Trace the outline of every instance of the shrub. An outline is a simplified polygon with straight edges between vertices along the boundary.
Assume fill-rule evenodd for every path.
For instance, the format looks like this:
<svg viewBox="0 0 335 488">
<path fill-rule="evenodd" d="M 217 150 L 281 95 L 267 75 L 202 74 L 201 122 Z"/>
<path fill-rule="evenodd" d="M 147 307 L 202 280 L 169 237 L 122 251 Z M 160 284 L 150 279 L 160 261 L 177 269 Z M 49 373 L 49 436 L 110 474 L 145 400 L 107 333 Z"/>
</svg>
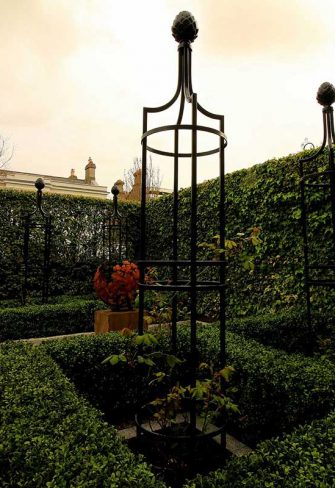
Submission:
<svg viewBox="0 0 335 488">
<path fill-rule="evenodd" d="M 245 458 L 236 458 L 229 462 L 226 468 L 212 473 L 205 477 L 198 475 L 196 479 L 185 484 L 183 488 L 262 488 L 266 487 L 295 488 L 326 488 L 334 485 L 335 473 L 335 413 L 333 412 L 326 418 L 298 428 L 293 433 L 282 438 L 264 442 L 259 445 L 256 452 Z"/>
<path fill-rule="evenodd" d="M 251 338 L 269 346 L 285 350 L 289 352 L 304 352 L 308 349 L 309 341 L 309 335 L 306 312 L 304 309 L 290 309 L 277 314 L 270 313 L 240 318 L 230 318 L 227 324 L 228 330 L 239 334 L 247 338 Z M 313 321 L 315 335 L 326 336 L 332 332 L 331 319 L 319 314 L 314 314 Z"/>
<path fill-rule="evenodd" d="M 103 221 L 112 205 L 112 200 L 52 194 L 46 193 L 43 198 L 43 206 L 52 216 L 52 223 L 53 227 L 51 239 L 50 274 L 50 294 L 55 295 L 63 294 L 80 295 L 92 292 L 92 280 L 97 267 L 107 253 L 107 236 L 103 237 Z M 0 194 L 0 299 L 17 298 L 22 295 L 22 273 L 23 257 L 22 253 L 23 237 L 22 214 L 35 208 L 35 192 L 27 192 L 1 189 Z M 28 285 L 29 296 L 41 293 L 41 281 L 43 254 L 43 239 L 36 228 L 31 236 L 30 251 L 31 255 Z M 139 227 L 139 205 L 132 202 L 120 202 L 120 211 L 128 224 L 128 258 L 134 258 L 138 253 Z"/>
<path fill-rule="evenodd" d="M 321 417 L 334 406 L 335 380 L 335 366 L 327 360 L 322 361 L 296 354 L 290 355 L 270 348 L 232 333 L 227 333 L 227 362 L 235 367 L 236 373 L 233 378 L 239 388 L 235 400 L 241 411 L 241 418 L 230 425 L 239 432 L 244 440 L 252 443 L 290 429 L 297 424 Z M 92 403 L 98 406 L 115 418 L 120 412 L 129 415 L 135 412 L 139 395 L 145 396 L 145 382 L 141 374 L 131 375 L 125 366 L 117 366 L 101 365 L 101 361 L 109 355 L 119 353 L 129 346 L 129 339 L 113 333 L 102 336 L 76 338 L 45 343 L 43 346 L 63 369 L 66 375 L 73 380 L 79 391 L 86 394 Z M 219 351 L 219 331 L 216 325 L 205 325 L 198 328 L 198 344 L 201 360 L 218 365 Z M 187 326 L 179 327 L 178 338 L 178 357 L 185 355 L 189 349 L 189 331 Z M 169 347 L 169 337 L 164 334 L 159 337 L 160 349 L 167 351 Z"/>
<path fill-rule="evenodd" d="M 14 488 L 21 486 L 34 488 L 85 487 L 134 487 L 155 488 L 165 486 L 156 480 L 146 464 L 129 450 L 117 435 L 115 430 L 103 421 L 100 413 L 78 396 L 70 382 L 66 379 L 57 366 L 40 348 L 19 344 L 7 344 L 0 347 L 0 436 L 1 440 L 0 453 L 0 486 Z"/>
<path fill-rule="evenodd" d="M 65 303 L 55 304 L 33 305 L 22 307 L 0 309 L 0 340 L 29 338 L 36 337 L 43 337 L 89 331 L 93 331 L 94 321 L 94 311 L 104 307 L 96 300 L 84 300 L 78 299 Z"/>
</svg>

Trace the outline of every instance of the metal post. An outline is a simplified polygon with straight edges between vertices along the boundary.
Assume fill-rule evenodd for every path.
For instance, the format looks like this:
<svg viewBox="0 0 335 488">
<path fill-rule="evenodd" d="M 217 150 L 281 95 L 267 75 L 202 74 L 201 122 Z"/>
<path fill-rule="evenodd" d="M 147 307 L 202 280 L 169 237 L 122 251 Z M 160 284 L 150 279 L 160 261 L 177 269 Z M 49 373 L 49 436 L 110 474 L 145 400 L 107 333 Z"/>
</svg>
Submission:
<svg viewBox="0 0 335 488">
<path fill-rule="evenodd" d="M 142 162 L 141 217 L 140 256 L 138 263 L 140 270 L 139 295 L 139 333 L 143 334 L 144 306 L 144 293 L 148 290 L 173 293 L 172 306 L 171 347 L 173 352 L 177 351 L 177 317 L 178 293 L 188 293 L 190 298 L 190 345 L 187 360 L 187 365 L 190 372 L 190 383 L 194 386 L 196 382 L 196 372 L 200 358 L 197 347 L 197 301 L 201 292 L 216 291 L 220 299 L 220 355 L 221 367 L 225 367 L 225 258 L 223 254 L 218 261 L 198 259 L 197 172 L 198 158 L 220 153 L 220 208 L 217 226 L 222 246 L 224 246 L 225 235 L 224 184 L 224 152 L 227 142 L 224 132 L 224 117 L 205 110 L 199 103 L 197 94 L 193 92 L 192 81 L 191 43 L 197 38 L 198 29 L 194 17 L 188 12 L 183 11 L 177 16 L 172 27 L 173 36 L 178 43 L 178 75 L 177 88 L 172 98 L 162 106 L 143 109 Z M 146 240 L 146 173 L 147 151 L 166 157 L 173 158 L 174 176 L 173 188 L 172 233 L 171 249 L 163 249 L 157 259 L 150 259 L 150 242 Z M 178 243 L 179 193 L 179 158 L 191 158 L 191 181 L 190 244 L 185 257 L 181 258 Z M 166 125 L 148 130 L 148 115 L 166 111 L 179 99 L 180 104 L 176 124 Z M 149 143 L 150 136 L 164 132 L 171 133 L 173 137 L 173 152 L 154 147 Z M 198 151 L 198 135 L 201 131 L 220 137 L 219 147 L 205 151 Z M 194 448 L 194 437 L 196 433 L 196 404 L 192 401 L 188 412 L 191 443 L 190 448 Z M 191 150 L 185 153 L 180 151 L 181 139 L 184 130 L 191 135 Z M 150 266 L 156 266 L 159 277 L 155 283 L 145 281 L 145 269 Z M 198 112 L 210 119 L 218 121 L 220 129 L 198 124 Z M 183 123 L 185 102 L 191 104 L 192 113 L 191 124 Z M 202 279 L 200 271 L 209 267 L 217 271 L 215 279 Z M 139 432 L 145 433 L 145 429 L 139 421 Z M 215 435 L 221 434 L 225 427 L 215 431 Z M 225 433 L 222 437 L 222 445 L 225 446 Z M 186 269 L 186 279 L 181 274 Z"/>
<path fill-rule="evenodd" d="M 322 272 L 325 270 L 334 270 L 334 265 L 331 263 L 323 263 L 311 264 L 310 254 L 308 224 L 308 209 L 306 200 L 307 198 L 306 192 L 310 189 L 317 188 L 329 189 L 331 206 L 332 234 L 332 260 L 334 259 L 335 253 L 335 174 L 333 146 L 335 141 L 333 114 L 333 109 L 331 106 L 335 100 L 335 87 L 327 82 L 320 85 L 317 95 L 317 100 L 323 107 L 323 141 L 320 148 L 311 156 L 301 159 L 299 163 L 300 182 L 301 204 L 300 202 L 303 241 L 304 267 L 304 280 L 306 303 L 308 332 L 309 336 L 308 347 L 308 353 L 312 354 L 315 343 L 315 339 L 316 333 L 313 327 L 311 299 L 311 286 L 335 288 L 335 279 L 315 278 L 311 278 L 310 270 Z M 327 171 L 315 172 L 308 171 L 308 163 L 315 159 L 323 153 L 326 147 L 328 151 L 328 167 Z M 325 177 L 330 183 L 319 183 L 319 178 Z"/>
</svg>

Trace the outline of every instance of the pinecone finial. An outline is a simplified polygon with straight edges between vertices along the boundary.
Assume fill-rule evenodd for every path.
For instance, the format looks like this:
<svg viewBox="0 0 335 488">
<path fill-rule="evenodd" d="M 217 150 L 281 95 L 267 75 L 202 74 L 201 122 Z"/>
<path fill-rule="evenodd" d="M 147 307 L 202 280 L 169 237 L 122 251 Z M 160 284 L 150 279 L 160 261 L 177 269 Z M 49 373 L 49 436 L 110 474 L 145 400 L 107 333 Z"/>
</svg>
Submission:
<svg viewBox="0 0 335 488">
<path fill-rule="evenodd" d="M 198 29 L 196 21 L 194 17 L 190 12 L 186 11 L 181 11 L 174 20 L 172 27 L 172 34 L 177 42 L 187 42 L 192 43 L 197 37 L 198 33 Z"/>
</svg>

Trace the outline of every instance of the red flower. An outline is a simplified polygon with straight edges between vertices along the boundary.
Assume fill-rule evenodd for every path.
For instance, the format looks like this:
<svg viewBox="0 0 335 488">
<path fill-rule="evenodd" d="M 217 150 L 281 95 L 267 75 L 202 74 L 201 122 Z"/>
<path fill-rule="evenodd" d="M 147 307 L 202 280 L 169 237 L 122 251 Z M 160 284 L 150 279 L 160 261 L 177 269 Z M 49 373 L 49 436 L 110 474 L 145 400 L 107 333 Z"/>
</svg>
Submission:
<svg viewBox="0 0 335 488">
<path fill-rule="evenodd" d="M 107 281 L 105 274 L 103 270 L 103 266 L 99 266 L 95 274 L 93 281 L 94 288 L 99 298 L 100 298 L 108 305 L 115 309 L 125 308 L 132 309 L 133 303 L 135 301 L 139 278 L 139 270 L 136 264 L 126 260 L 120 265 L 118 264 L 114 266 L 109 280 Z"/>
</svg>

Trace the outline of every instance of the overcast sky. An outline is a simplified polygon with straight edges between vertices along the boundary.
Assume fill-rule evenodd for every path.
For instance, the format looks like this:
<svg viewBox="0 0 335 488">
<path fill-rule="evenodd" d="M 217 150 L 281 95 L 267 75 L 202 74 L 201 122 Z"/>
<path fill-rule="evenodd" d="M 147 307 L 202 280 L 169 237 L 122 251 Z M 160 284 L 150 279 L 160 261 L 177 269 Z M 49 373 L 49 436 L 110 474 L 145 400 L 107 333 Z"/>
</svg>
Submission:
<svg viewBox="0 0 335 488">
<path fill-rule="evenodd" d="M 198 21 L 199 35 L 193 45 L 193 87 L 202 105 L 210 111 L 225 114 L 228 143 L 226 160 L 228 172 L 298 151 L 305 137 L 317 145 L 322 139 L 321 110 L 315 99 L 317 88 L 324 81 L 335 82 L 335 0 L 329 0 L 16 0 L 0 0 L 1 18 L 0 133 L 14 144 L 15 152 L 8 169 L 69 177 L 71 167 L 83 178 L 86 161 L 90 156 L 97 165 L 96 175 L 98 183 L 110 187 L 132 164 L 133 158 L 141 155 L 142 107 L 161 105 L 170 99 L 175 91 L 177 71 L 177 44 L 171 35 L 171 24 L 180 10 L 190 10 Z M 164 187 L 171 187 L 171 161 L 153 156 L 153 162 L 160 166 Z M 217 175 L 216 163 L 199 162 L 199 181 Z M 182 167 L 181 186 L 188 185 L 187 167 Z"/>
</svg>

